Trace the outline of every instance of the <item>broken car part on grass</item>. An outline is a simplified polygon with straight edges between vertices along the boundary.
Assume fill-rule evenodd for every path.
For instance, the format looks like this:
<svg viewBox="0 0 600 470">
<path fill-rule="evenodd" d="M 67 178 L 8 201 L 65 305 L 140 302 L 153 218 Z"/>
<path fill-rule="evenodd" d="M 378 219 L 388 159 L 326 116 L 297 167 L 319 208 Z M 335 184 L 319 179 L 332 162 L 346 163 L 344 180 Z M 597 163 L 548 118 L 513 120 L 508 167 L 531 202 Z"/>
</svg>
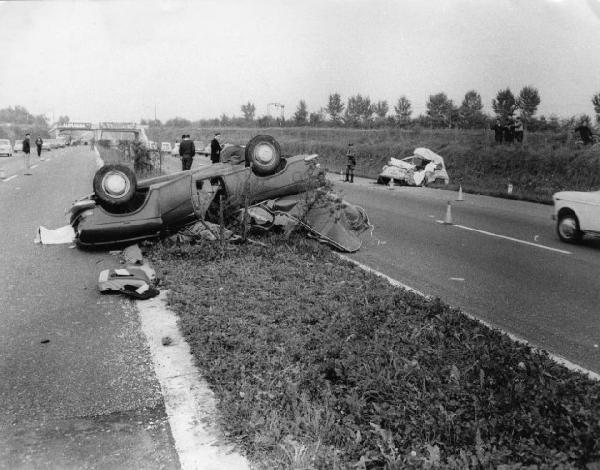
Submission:
<svg viewBox="0 0 600 470">
<path fill-rule="evenodd" d="M 326 185 L 324 171 L 319 167 L 317 155 L 283 156 L 279 143 L 272 136 L 260 135 L 250 140 L 243 150 L 244 159 L 234 157 L 227 163 L 218 163 L 195 169 L 138 181 L 132 170 L 123 165 L 106 165 L 96 172 L 93 183 L 94 193 L 74 203 L 70 212 L 70 222 L 75 232 L 75 242 L 82 247 L 92 247 L 131 243 L 147 239 L 169 236 L 199 221 L 219 223 L 221 210 L 228 219 L 243 209 L 268 201 L 296 195 L 309 195 Z M 340 212 L 327 207 L 318 212 L 305 209 L 302 217 L 296 217 L 297 221 L 322 239 L 345 251 L 355 251 L 361 245 L 354 234 L 347 231 L 353 226 L 347 221 L 360 213 L 369 225 L 364 211 L 353 210 L 348 216 L 340 216 Z M 272 215 L 282 216 L 279 208 Z"/>
</svg>

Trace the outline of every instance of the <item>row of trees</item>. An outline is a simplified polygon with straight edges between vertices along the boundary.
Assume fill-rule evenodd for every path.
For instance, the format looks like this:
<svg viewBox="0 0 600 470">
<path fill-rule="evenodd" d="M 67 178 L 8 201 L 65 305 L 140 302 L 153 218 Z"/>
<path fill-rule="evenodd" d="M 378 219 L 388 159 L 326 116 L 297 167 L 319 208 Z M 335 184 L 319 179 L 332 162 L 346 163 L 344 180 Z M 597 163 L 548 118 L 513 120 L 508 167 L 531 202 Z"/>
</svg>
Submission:
<svg viewBox="0 0 600 470">
<path fill-rule="evenodd" d="M 460 105 L 456 105 L 444 92 L 430 95 L 426 105 L 426 113 L 413 118 L 412 102 L 405 96 L 400 96 L 392 108 L 385 100 L 372 102 L 370 97 L 359 94 L 349 97 L 345 103 L 339 93 L 330 93 L 327 105 L 317 111 L 310 112 L 305 101 L 301 99 L 290 120 L 268 116 L 256 117 L 256 107 L 251 101 L 240 107 L 243 116 L 231 117 L 224 114 L 219 118 L 192 121 L 178 117 L 165 121 L 164 126 L 168 127 L 213 126 L 233 126 L 256 125 L 261 127 L 280 126 L 338 126 L 366 128 L 392 126 L 408 127 L 417 126 L 435 128 L 481 129 L 489 126 L 494 119 L 499 119 L 503 124 L 517 116 L 522 118 L 527 128 L 531 130 L 555 130 L 574 123 L 584 123 L 591 124 L 591 118 L 585 114 L 561 120 L 555 116 L 537 118 L 535 114 L 541 101 L 538 90 L 532 86 L 524 86 L 516 96 L 509 88 L 499 90 L 492 102 L 493 116 L 484 113 L 481 95 L 476 90 L 471 90 L 466 93 Z M 600 124 L 600 92 L 592 97 L 596 117 L 596 121 Z M 163 125 L 160 120 L 141 120 L 151 127 Z"/>
<path fill-rule="evenodd" d="M 15 124 L 20 125 L 29 125 L 34 126 L 37 128 L 48 128 L 48 119 L 43 115 L 32 115 L 25 107 L 17 105 L 18 106 L 0 109 L 0 123 L 7 123 L 13 125 Z"/>
</svg>

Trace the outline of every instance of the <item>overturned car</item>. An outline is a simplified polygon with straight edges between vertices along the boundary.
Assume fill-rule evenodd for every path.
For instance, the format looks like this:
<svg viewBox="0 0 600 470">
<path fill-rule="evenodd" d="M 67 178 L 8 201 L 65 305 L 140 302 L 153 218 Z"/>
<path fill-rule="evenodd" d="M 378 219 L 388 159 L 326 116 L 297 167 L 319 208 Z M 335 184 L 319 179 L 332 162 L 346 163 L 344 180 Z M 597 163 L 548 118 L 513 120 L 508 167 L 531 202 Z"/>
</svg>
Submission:
<svg viewBox="0 0 600 470">
<path fill-rule="evenodd" d="M 245 158 L 234 160 L 230 163 L 219 163 L 192 170 L 137 181 L 134 171 L 123 165 L 105 165 L 96 172 L 93 182 L 94 193 L 75 202 L 70 210 L 70 222 L 76 234 L 75 242 L 80 246 L 86 247 L 128 243 L 167 235 L 198 219 L 214 217 L 218 210 L 220 200 L 226 201 L 228 207 L 233 208 L 274 198 L 306 192 L 312 186 L 322 186 L 325 182 L 325 177 L 316 160 L 316 155 L 283 156 L 279 144 L 273 137 L 260 135 L 253 138 L 244 148 Z"/>
<path fill-rule="evenodd" d="M 434 182 L 448 184 L 449 182 L 449 177 L 445 167 L 444 160 L 441 156 L 426 148 L 416 148 L 411 156 L 401 159 L 391 158 L 387 165 L 385 165 L 377 180 L 378 184 L 387 184 L 392 180 L 398 183 L 414 186 L 425 186 Z"/>
</svg>

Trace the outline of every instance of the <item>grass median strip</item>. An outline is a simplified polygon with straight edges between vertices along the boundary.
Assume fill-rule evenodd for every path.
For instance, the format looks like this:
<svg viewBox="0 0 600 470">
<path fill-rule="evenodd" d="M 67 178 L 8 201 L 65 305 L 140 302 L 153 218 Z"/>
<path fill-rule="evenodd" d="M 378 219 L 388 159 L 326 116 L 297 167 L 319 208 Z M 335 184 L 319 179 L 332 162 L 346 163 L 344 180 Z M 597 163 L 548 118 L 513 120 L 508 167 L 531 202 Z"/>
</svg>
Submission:
<svg viewBox="0 0 600 470">
<path fill-rule="evenodd" d="M 327 247 L 293 234 L 289 240 L 273 235 L 262 240 L 268 246 L 252 245 L 231 246 L 222 257 L 217 244 L 206 242 L 190 246 L 156 245 L 149 254 L 165 286 L 171 290 L 170 305 L 180 315 L 180 324 L 203 376 L 215 392 L 225 434 L 241 447 L 258 468 L 427 468 L 490 468 L 505 465 L 537 465 L 541 468 L 584 468 L 588 463 L 600 460 L 600 384 L 567 369 L 450 308 L 438 300 L 429 300 L 389 285 L 387 281 L 334 256 Z"/>
</svg>

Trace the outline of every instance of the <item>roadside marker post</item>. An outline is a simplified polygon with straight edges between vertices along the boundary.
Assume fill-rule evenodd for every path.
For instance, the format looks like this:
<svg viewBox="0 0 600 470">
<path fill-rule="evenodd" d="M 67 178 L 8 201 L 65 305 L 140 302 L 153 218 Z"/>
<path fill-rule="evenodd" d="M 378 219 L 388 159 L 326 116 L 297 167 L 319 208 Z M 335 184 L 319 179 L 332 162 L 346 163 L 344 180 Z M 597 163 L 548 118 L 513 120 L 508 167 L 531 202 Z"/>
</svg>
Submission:
<svg viewBox="0 0 600 470">
<path fill-rule="evenodd" d="M 507 194 L 512 194 L 513 192 L 513 185 L 510 183 L 508 183 L 507 190 Z"/>
<path fill-rule="evenodd" d="M 450 225 L 454 224 L 453 223 L 452 221 L 451 208 L 451 204 L 449 200 L 447 203 L 447 206 L 445 218 L 443 224 Z"/>
<path fill-rule="evenodd" d="M 394 188 L 395 183 L 394 182 L 394 178 L 390 178 L 388 185 L 388 189 L 393 190 Z"/>
<path fill-rule="evenodd" d="M 4 168 L 0 168 L 0 179 L 5 179 L 6 177 L 6 170 L 5 172 Z"/>
<path fill-rule="evenodd" d="M 344 181 L 344 179 L 343 170 L 340 170 L 340 181 Z"/>
<path fill-rule="evenodd" d="M 457 197 L 456 201 L 464 201 L 464 197 L 463 194 L 462 187 L 463 186 L 459 185 L 458 197 Z"/>
</svg>

